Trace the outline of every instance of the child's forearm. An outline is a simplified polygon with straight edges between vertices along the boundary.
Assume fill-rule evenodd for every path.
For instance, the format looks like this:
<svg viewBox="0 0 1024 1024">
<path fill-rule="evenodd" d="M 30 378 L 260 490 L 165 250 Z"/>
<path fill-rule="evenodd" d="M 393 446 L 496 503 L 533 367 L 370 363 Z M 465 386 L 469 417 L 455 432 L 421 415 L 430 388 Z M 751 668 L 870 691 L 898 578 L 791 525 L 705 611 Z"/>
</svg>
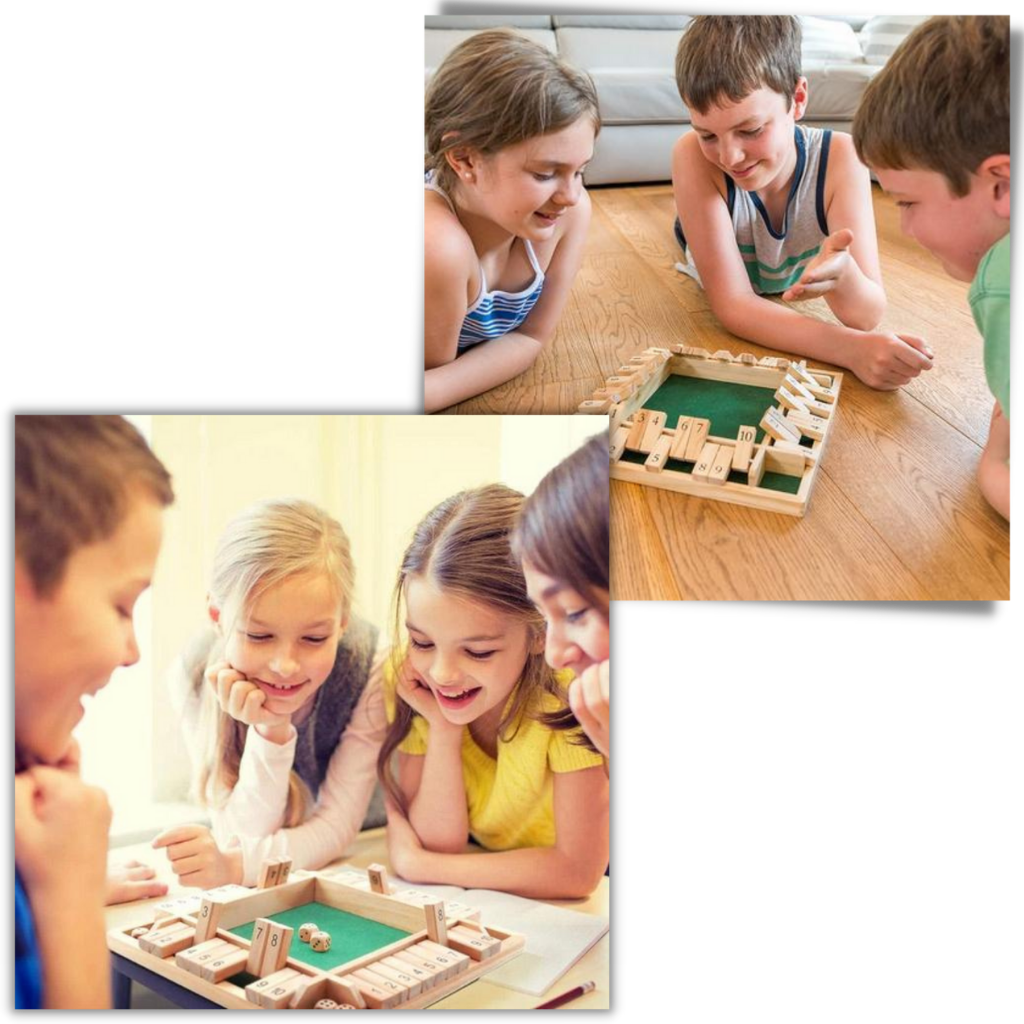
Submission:
<svg viewBox="0 0 1024 1024">
<path fill-rule="evenodd" d="M 805 316 L 789 308 L 757 295 L 751 295 L 739 300 L 733 300 L 713 310 L 726 329 L 739 337 L 770 348 L 777 348 L 790 353 L 851 368 L 859 333 L 848 327 L 829 323 Z"/>
<path fill-rule="evenodd" d="M 47 1009 L 86 1009 L 111 1008 L 110 965 L 106 944 L 104 911 L 92 897 L 84 908 L 72 893 L 64 897 L 33 897 L 31 901 L 37 932 L 43 979 L 44 1002 Z"/>
<path fill-rule="evenodd" d="M 424 412 L 431 413 L 443 409 L 505 383 L 530 368 L 543 348 L 542 342 L 523 334 L 514 332 L 476 345 L 459 358 L 440 366 L 425 371 Z"/>
<path fill-rule="evenodd" d="M 411 882 L 423 884 L 452 884 L 467 888 L 487 888 L 500 890 L 535 899 L 572 899 L 585 898 L 597 887 L 607 865 L 603 863 L 585 863 L 581 857 L 573 857 L 556 847 L 546 848 L 530 848 L 488 853 L 440 853 L 424 850 L 417 857 L 416 877 L 406 878 Z"/>
<path fill-rule="evenodd" d="M 423 846 L 431 851 L 454 852 L 464 849 L 469 832 L 468 813 L 461 755 L 462 739 L 461 731 L 450 732 L 432 731 L 424 761 L 418 790 L 409 805 L 409 821 Z"/>
<path fill-rule="evenodd" d="M 826 293 L 824 297 L 832 312 L 839 321 L 846 326 L 861 331 L 870 331 L 876 328 L 885 314 L 887 302 L 884 290 L 881 285 L 864 274 L 855 261 L 851 260 L 850 266 L 843 278 L 840 286 Z"/>
<path fill-rule="evenodd" d="M 982 455 L 977 474 L 978 485 L 986 501 L 1006 520 L 1010 520 L 1010 473 L 1009 464 L 994 455 L 986 448 Z"/>
</svg>

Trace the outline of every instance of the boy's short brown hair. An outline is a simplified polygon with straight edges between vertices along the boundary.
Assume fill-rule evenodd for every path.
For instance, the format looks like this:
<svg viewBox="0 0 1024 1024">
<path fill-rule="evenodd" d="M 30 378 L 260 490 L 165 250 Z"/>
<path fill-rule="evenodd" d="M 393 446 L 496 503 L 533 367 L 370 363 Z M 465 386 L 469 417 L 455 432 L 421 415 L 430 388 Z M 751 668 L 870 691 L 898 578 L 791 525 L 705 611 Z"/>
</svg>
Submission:
<svg viewBox="0 0 1024 1024">
<path fill-rule="evenodd" d="M 77 548 L 112 536 L 125 514 L 132 494 L 140 489 L 164 507 L 174 501 L 170 475 L 134 426 L 121 416 L 56 416 L 20 415 L 15 417 L 15 551 L 40 595 L 50 595 L 61 581 L 68 560 Z"/>
<path fill-rule="evenodd" d="M 689 108 L 703 114 L 715 103 L 725 98 L 735 104 L 762 86 L 777 92 L 785 97 L 789 110 L 797 82 L 801 74 L 801 28 L 798 18 L 789 16 L 697 16 L 685 29 L 677 50 L 675 69 L 677 86 L 683 102 Z"/>
<path fill-rule="evenodd" d="M 866 89 L 854 119 L 853 138 L 859 158 L 868 165 L 885 169 L 924 169 L 942 173 L 955 196 L 967 195 L 971 176 L 988 156 L 1010 153 L 1010 45 L 1008 16 L 939 16 L 920 24 L 902 43 Z"/>
</svg>

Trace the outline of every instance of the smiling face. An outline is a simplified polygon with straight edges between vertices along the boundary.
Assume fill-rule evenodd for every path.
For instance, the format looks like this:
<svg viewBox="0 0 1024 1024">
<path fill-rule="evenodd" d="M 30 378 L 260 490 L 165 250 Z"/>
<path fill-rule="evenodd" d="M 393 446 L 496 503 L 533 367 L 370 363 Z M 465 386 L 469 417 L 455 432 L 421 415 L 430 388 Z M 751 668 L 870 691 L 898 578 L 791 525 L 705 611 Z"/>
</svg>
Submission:
<svg viewBox="0 0 1024 1024">
<path fill-rule="evenodd" d="M 691 112 L 693 130 L 697 133 L 702 153 L 708 161 L 733 178 L 737 185 L 747 191 L 767 191 L 788 187 L 796 164 L 796 153 L 793 143 L 794 124 L 803 115 L 807 101 L 807 79 L 800 78 L 788 111 L 785 96 L 765 87 L 759 88 L 737 103 L 726 100 L 711 106 L 705 113 Z"/>
<path fill-rule="evenodd" d="M 149 586 L 162 538 L 162 508 L 147 497 L 134 496 L 117 530 L 107 539 L 78 548 L 69 558 L 62 578 L 52 596 L 40 597 L 21 563 L 15 563 L 15 731 L 17 752 L 24 760 L 56 764 L 68 748 L 72 731 L 85 713 L 81 700 L 105 687 L 116 667 L 134 664 L 139 658 L 132 617 L 137 597 Z"/>
<path fill-rule="evenodd" d="M 407 580 L 405 592 L 411 664 L 431 690 L 445 718 L 451 723 L 466 725 L 490 714 L 496 725 L 512 692 L 522 675 L 531 649 L 530 632 L 526 623 L 488 605 L 440 591 L 430 579 L 413 576 Z"/>
<path fill-rule="evenodd" d="M 583 170 L 592 157 L 595 134 L 591 119 L 583 117 L 567 128 L 511 145 L 488 157 L 475 156 L 468 171 L 460 165 L 459 199 L 475 212 L 486 217 L 513 235 L 540 242 L 550 239 L 554 235 L 558 220 L 578 203 L 583 192 Z M 465 173 L 472 175 L 469 183 L 465 179 Z"/>
<path fill-rule="evenodd" d="M 259 687 L 266 696 L 265 709 L 275 714 L 293 715 L 309 702 L 330 674 L 335 662 L 338 644 L 344 627 L 341 601 L 325 576 L 304 574 L 287 578 L 267 589 L 232 621 L 224 621 L 218 609 L 211 607 L 211 617 L 221 625 L 227 636 L 225 656 L 230 665 Z"/>
<path fill-rule="evenodd" d="M 566 584 L 538 570 L 528 562 L 524 562 L 523 569 L 530 598 L 543 615 L 547 626 L 546 633 L 545 658 L 553 669 L 571 669 L 578 677 L 589 666 L 608 660 L 610 651 L 609 622 L 605 612 Z"/>
<path fill-rule="evenodd" d="M 937 257 L 949 275 L 961 281 L 972 281 L 982 256 L 1009 230 L 1009 171 L 1007 159 L 1005 197 L 996 193 L 996 181 L 990 176 L 972 176 L 970 189 L 964 197 L 956 196 L 951 190 L 945 177 L 939 172 L 920 169 L 890 170 L 875 168 L 880 184 L 897 202 L 901 217 L 901 230 Z"/>
</svg>

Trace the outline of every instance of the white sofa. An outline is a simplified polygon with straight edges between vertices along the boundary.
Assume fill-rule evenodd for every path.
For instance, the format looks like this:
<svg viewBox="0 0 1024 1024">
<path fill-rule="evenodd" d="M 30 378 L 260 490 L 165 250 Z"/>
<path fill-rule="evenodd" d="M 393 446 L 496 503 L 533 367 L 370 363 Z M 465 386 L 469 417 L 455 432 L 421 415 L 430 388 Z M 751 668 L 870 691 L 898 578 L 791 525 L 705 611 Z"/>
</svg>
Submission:
<svg viewBox="0 0 1024 1024">
<path fill-rule="evenodd" d="M 598 90 L 603 128 L 585 178 L 588 185 L 669 180 L 671 149 L 677 137 L 689 129 L 689 114 L 679 98 L 674 76 L 674 61 L 679 39 L 692 16 L 666 14 L 616 15 L 566 14 L 558 15 L 447 15 L 426 17 L 426 80 L 455 45 L 481 29 L 499 26 L 513 27 L 590 73 Z M 849 130 L 862 91 L 893 48 L 922 17 L 857 16 L 801 17 L 803 32 L 803 71 L 809 80 L 810 98 L 805 124 Z"/>
</svg>

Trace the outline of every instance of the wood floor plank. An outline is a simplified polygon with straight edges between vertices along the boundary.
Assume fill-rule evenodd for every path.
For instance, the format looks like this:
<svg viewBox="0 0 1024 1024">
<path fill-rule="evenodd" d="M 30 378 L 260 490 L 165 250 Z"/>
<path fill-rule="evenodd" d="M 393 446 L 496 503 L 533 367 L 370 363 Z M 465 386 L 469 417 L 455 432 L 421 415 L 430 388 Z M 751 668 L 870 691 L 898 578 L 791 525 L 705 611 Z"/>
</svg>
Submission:
<svg viewBox="0 0 1024 1024">
<path fill-rule="evenodd" d="M 664 535 L 659 529 L 652 517 L 645 488 L 632 484 L 612 481 L 610 497 L 610 546 L 613 553 L 611 565 L 611 592 L 615 600 L 679 600 L 681 596 L 662 539 Z"/>
</svg>

